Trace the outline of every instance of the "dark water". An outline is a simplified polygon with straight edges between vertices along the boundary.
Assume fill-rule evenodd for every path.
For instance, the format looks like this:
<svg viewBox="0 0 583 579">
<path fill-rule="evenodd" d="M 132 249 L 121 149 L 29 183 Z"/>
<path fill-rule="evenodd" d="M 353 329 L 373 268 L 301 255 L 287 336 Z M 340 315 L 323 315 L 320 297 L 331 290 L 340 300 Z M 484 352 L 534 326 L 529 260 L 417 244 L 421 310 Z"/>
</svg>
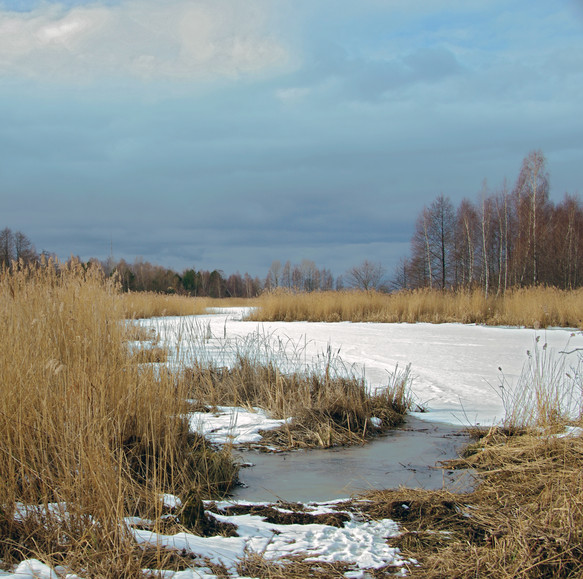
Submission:
<svg viewBox="0 0 583 579">
<path fill-rule="evenodd" d="M 253 467 L 240 469 L 240 480 L 246 486 L 237 488 L 233 494 L 233 499 L 255 501 L 323 501 L 347 497 L 365 490 L 391 488 L 406 486 L 410 488 L 465 490 L 469 488 L 471 478 L 469 474 L 435 468 L 436 462 L 458 457 L 457 451 L 468 442 L 468 438 L 461 427 L 427 422 L 409 416 L 406 425 L 363 446 L 336 449 L 300 451 L 274 454 L 249 451 L 240 453 L 242 461 L 253 463 Z"/>
</svg>

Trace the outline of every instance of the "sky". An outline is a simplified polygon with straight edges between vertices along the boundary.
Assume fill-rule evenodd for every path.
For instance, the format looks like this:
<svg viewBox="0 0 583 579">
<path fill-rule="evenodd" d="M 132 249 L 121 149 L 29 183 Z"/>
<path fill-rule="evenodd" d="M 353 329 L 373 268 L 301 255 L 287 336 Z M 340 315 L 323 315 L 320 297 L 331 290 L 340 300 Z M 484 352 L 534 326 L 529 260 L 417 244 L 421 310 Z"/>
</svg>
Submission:
<svg viewBox="0 0 583 579">
<path fill-rule="evenodd" d="M 477 201 L 486 178 L 489 192 L 515 182 L 524 156 L 538 148 L 546 155 L 553 201 L 559 202 L 565 193 L 582 193 L 583 1 L 526 0 L 116 0 L 0 0 L 0 227 L 24 232 L 39 249 L 62 257 L 142 259 L 180 271 L 190 268 L 265 276 L 272 261 L 299 263 L 306 258 L 338 275 L 367 259 L 393 271 L 400 258 L 407 256 L 417 214 L 441 193 L 457 204 L 465 197 Z"/>
</svg>

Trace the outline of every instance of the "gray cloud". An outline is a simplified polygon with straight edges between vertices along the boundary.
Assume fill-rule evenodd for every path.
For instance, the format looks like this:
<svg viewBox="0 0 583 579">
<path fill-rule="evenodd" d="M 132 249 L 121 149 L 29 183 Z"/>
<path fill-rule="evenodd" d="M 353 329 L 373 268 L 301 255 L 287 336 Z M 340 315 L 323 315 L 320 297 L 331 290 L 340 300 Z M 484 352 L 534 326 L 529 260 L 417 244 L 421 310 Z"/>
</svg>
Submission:
<svg viewBox="0 0 583 579">
<path fill-rule="evenodd" d="M 197 4 L 202 15 L 185 22 L 206 22 L 204 39 L 215 48 L 197 48 L 197 70 L 172 68 L 190 61 L 178 40 L 170 38 L 189 2 L 172 2 L 177 13 L 146 0 L 139 15 L 135 2 L 95 3 L 72 9 L 41 4 L 31 12 L 0 14 L 0 29 L 12 17 L 25 39 L 2 35 L 0 45 L 13 38 L 12 53 L 0 52 L 3 89 L 0 98 L 0 188 L 4 225 L 27 232 L 39 249 L 105 258 L 112 244 L 115 256 L 132 260 L 137 256 L 178 269 L 194 266 L 264 275 L 272 260 L 310 259 L 339 273 L 366 258 L 392 268 L 406 252 L 417 213 L 442 192 L 456 203 L 464 197 L 475 199 L 485 177 L 493 189 L 506 177 L 512 186 L 523 156 L 536 147 L 547 154 L 555 198 L 580 189 L 582 58 L 573 28 L 563 24 L 560 38 L 531 15 L 517 32 L 517 13 L 502 14 L 485 3 L 460 4 L 437 19 L 438 9 L 425 10 L 426 3 L 378 2 L 346 3 L 347 13 L 336 3 L 282 3 L 292 14 L 289 30 L 283 31 L 284 12 L 274 15 L 274 3 L 253 1 L 248 11 L 231 13 L 226 2 Z M 132 67 L 136 53 L 148 50 L 171 67 L 146 77 Z M 234 49 L 236 35 L 245 35 L 253 45 L 274 43 L 274 54 L 255 52 L 257 68 L 244 68 L 249 51 Z M 65 26 L 90 13 L 95 28 L 67 30 Z M 64 63 L 76 81 L 47 80 Z M 148 39 L 153 21 L 166 15 L 159 37 Z M 29 40 L 44 30 L 46 56 Z M 77 72 L 84 57 L 88 77 Z M 542 3 L 533 7 L 532 14 L 549 9 Z M 104 74 L 115 62 L 119 75 Z M 540 38 L 537 45 L 530 36 L 531 27 Z M 97 46 L 97 40 L 109 42 L 110 48 Z M 314 20 L 314 11 L 329 18 Z M 556 13 L 555 24 L 565 21 Z"/>
</svg>

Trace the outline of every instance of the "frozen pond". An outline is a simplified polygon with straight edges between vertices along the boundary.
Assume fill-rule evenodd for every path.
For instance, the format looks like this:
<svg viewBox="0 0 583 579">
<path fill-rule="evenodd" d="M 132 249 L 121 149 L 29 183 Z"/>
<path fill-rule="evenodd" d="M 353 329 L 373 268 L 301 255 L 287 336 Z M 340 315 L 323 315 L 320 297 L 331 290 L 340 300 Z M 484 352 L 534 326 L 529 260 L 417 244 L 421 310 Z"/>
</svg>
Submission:
<svg viewBox="0 0 583 579">
<path fill-rule="evenodd" d="M 433 467 L 437 462 L 457 457 L 458 449 L 467 442 L 468 438 L 461 427 L 426 422 L 415 418 L 409 418 L 404 426 L 363 446 L 322 450 L 297 451 L 274 454 L 251 451 L 240 453 L 242 460 L 254 463 L 253 467 L 240 469 L 240 481 L 246 486 L 237 488 L 233 494 L 233 500 L 266 501 L 282 500 L 292 502 L 323 501 L 348 497 L 364 490 L 394 488 L 401 485 L 414 488 L 439 489 L 445 486 L 451 490 L 463 490 L 470 481 L 470 474 L 458 471 L 454 472 Z"/>
</svg>

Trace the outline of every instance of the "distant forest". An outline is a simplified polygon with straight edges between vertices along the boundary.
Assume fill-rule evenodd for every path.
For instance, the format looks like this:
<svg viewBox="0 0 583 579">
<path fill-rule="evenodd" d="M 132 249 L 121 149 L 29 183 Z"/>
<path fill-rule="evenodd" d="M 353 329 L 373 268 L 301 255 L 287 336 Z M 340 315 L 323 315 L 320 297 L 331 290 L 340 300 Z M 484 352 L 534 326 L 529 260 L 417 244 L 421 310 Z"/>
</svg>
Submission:
<svg viewBox="0 0 583 579">
<path fill-rule="evenodd" d="M 441 289 L 482 288 L 486 295 L 490 292 L 500 293 L 511 287 L 539 285 L 554 286 L 563 289 L 572 289 L 583 285 L 583 208 L 578 197 L 566 194 L 557 206 L 549 200 L 549 177 L 546 166 L 546 159 L 541 151 L 532 151 L 523 161 L 517 181 L 510 191 L 505 184 L 493 193 L 489 192 L 485 182 L 477 203 L 464 199 L 456 209 L 445 195 L 439 195 L 429 207 L 424 207 L 418 217 L 411 243 L 411 256 L 401 261 L 393 281 L 394 288 L 416 288 L 427 287 Z"/>
<path fill-rule="evenodd" d="M 227 276 L 222 270 L 205 270 L 187 269 L 180 273 L 138 258 L 132 263 L 111 258 L 103 261 L 92 259 L 87 263 L 98 263 L 107 275 L 116 275 L 124 291 L 148 291 L 184 294 L 205 297 L 255 297 L 264 291 L 276 288 L 310 292 L 354 288 L 382 291 L 427 288 L 452 290 L 481 288 L 486 293 L 504 293 L 508 288 L 542 285 L 571 289 L 583 286 L 583 206 L 577 196 L 566 194 L 560 203 L 555 204 L 549 200 L 550 188 L 545 156 L 541 151 L 532 151 L 524 159 L 516 182 L 510 190 L 506 183 L 491 193 L 485 181 L 477 201 L 464 200 L 456 207 L 442 193 L 419 213 L 411 241 L 410 256 L 402 258 L 391 278 L 381 264 L 366 260 L 335 279 L 329 269 L 317 267 L 312 260 L 304 260 L 299 264 L 272 262 L 265 279 L 237 272 Z M 38 254 L 29 238 L 21 232 L 6 228 L 0 232 L 0 266 L 9 266 L 15 261 L 40 262 L 43 256 Z"/>
</svg>

